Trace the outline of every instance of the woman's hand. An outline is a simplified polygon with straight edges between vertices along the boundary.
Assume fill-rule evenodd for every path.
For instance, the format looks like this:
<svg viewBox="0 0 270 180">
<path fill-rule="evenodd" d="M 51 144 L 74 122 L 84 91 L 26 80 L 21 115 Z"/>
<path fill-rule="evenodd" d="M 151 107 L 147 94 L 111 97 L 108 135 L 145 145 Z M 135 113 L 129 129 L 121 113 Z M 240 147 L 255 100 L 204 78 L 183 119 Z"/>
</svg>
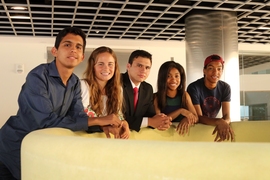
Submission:
<svg viewBox="0 0 270 180">
<path fill-rule="evenodd" d="M 196 122 L 197 124 L 197 117 L 191 112 L 187 110 L 184 110 L 182 114 L 181 112 L 182 115 L 186 117 L 189 123 L 189 124 L 194 125 Z"/>
<path fill-rule="evenodd" d="M 121 127 L 123 122 L 120 120 L 118 116 L 114 114 L 110 114 L 110 115 L 105 116 L 107 121 L 108 121 L 108 124 L 106 125 L 110 125 L 116 128 L 120 128 Z"/>
<path fill-rule="evenodd" d="M 109 134 L 113 134 L 115 139 L 119 139 L 120 138 L 119 131 L 120 128 L 111 126 L 112 125 L 106 125 L 108 126 L 103 126 L 101 127 L 107 138 L 111 138 L 111 135 Z"/>
<path fill-rule="evenodd" d="M 127 122 L 128 121 L 123 120 L 122 123 L 123 121 L 121 128 L 120 126 L 120 131 L 119 135 L 120 133 L 120 138 L 123 139 L 128 139 L 130 135 L 130 131 L 129 126 Z"/>
<path fill-rule="evenodd" d="M 107 138 L 111 138 L 110 134 L 113 134 L 115 139 L 128 139 L 130 135 L 130 131 L 129 126 L 127 122 L 128 121 L 123 120 L 123 122 L 122 120 L 120 126 L 117 127 L 115 126 L 110 125 L 104 126 L 101 127 L 105 134 Z"/>
<path fill-rule="evenodd" d="M 185 136 L 183 135 L 188 134 L 190 126 L 191 126 L 191 122 L 190 124 L 188 118 L 187 119 L 186 117 L 182 119 L 177 126 L 176 130 L 179 134 Z"/>
</svg>

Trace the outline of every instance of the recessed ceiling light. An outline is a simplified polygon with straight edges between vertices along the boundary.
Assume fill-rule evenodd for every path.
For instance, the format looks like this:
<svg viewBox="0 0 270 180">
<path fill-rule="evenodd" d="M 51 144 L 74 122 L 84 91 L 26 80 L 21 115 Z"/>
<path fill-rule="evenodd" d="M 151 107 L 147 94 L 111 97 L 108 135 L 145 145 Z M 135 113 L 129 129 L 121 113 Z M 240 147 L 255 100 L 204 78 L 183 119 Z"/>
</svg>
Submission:
<svg viewBox="0 0 270 180">
<path fill-rule="evenodd" d="M 11 18 L 16 19 L 30 19 L 30 17 L 28 16 L 20 16 L 16 15 L 18 16 L 10 16 Z"/>
<path fill-rule="evenodd" d="M 260 27 L 257 29 L 269 30 L 270 28 L 270 27 Z"/>
<path fill-rule="evenodd" d="M 26 7 L 18 6 L 15 6 L 11 7 L 11 9 L 16 10 L 27 10 L 27 8 Z"/>
</svg>

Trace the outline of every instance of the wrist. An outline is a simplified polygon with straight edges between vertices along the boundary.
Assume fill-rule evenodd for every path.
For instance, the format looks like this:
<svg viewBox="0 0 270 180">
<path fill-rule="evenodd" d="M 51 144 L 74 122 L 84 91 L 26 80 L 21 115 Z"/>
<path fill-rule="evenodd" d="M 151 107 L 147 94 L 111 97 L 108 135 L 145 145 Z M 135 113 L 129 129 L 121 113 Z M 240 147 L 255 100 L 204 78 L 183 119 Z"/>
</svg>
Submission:
<svg viewBox="0 0 270 180">
<path fill-rule="evenodd" d="M 152 123 L 152 118 L 148 117 L 148 126 L 151 126 L 152 128 L 152 124 L 151 121 Z"/>
<path fill-rule="evenodd" d="M 221 118 L 218 118 L 215 122 L 216 126 L 217 126 L 225 122 L 225 120 Z"/>
</svg>

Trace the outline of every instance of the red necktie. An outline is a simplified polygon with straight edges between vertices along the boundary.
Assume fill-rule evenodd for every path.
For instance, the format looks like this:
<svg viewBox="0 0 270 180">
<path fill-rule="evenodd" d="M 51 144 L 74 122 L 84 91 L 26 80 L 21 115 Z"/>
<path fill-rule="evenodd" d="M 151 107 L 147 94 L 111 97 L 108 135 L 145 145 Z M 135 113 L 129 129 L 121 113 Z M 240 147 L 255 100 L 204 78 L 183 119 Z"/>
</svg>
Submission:
<svg viewBox="0 0 270 180">
<path fill-rule="evenodd" d="M 138 88 L 136 87 L 132 90 L 134 90 L 134 109 L 135 111 L 136 107 L 138 99 Z"/>
</svg>

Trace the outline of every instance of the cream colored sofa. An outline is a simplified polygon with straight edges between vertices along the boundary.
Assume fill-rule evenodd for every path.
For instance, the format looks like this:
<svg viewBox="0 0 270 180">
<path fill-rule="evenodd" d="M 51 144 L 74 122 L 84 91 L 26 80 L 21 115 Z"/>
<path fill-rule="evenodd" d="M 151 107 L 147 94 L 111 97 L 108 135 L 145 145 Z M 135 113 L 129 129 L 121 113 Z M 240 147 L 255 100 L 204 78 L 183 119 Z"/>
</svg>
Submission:
<svg viewBox="0 0 270 180">
<path fill-rule="evenodd" d="M 23 141 L 21 154 L 22 176 L 22 180 L 86 180 L 90 179 L 99 180 L 107 179 L 126 180 L 172 180 L 176 179 L 187 180 L 208 180 L 212 179 L 219 180 L 228 179 L 237 180 L 260 179 L 265 180 L 270 179 L 270 121 L 248 121 L 244 122 L 233 122 L 231 125 L 235 133 L 235 142 L 226 142 L 218 143 L 213 141 L 215 137 L 212 134 L 214 127 L 198 124 L 191 128 L 189 134 L 183 137 L 178 135 L 173 126 L 168 131 L 160 131 L 153 129 L 143 129 L 138 133 L 132 130 L 130 140 L 106 139 L 103 133 L 88 134 L 82 131 L 78 132 L 73 132 L 67 129 L 57 128 L 46 129 L 35 131 L 27 135 Z"/>
</svg>

